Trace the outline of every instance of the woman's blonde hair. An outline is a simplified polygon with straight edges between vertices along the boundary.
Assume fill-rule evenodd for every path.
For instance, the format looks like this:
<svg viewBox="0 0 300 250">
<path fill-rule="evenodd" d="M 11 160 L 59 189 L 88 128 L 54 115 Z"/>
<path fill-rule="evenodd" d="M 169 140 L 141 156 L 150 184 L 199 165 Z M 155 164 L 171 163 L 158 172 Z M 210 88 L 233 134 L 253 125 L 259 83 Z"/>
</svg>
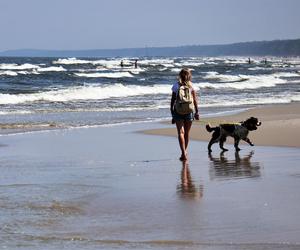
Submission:
<svg viewBox="0 0 300 250">
<path fill-rule="evenodd" d="M 193 86 L 192 85 L 191 80 L 192 76 L 191 71 L 187 68 L 183 68 L 180 72 L 178 78 L 179 82 L 181 85 L 185 85 L 189 87 Z"/>
</svg>

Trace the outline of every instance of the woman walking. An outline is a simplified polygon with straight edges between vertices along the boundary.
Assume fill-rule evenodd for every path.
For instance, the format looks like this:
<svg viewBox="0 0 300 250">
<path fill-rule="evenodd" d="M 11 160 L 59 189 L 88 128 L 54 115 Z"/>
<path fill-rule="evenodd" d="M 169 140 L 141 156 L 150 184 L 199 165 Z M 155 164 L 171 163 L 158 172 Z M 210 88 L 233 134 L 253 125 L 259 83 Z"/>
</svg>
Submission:
<svg viewBox="0 0 300 250">
<path fill-rule="evenodd" d="M 192 86 L 192 75 L 189 69 L 184 68 L 180 71 L 179 75 L 178 80 L 172 87 L 172 91 L 171 106 L 170 108 L 172 116 L 172 123 L 176 123 L 176 125 L 178 136 L 179 144 L 181 151 L 181 155 L 179 159 L 182 161 L 187 161 L 187 149 L 189 141 L 189 135 L 192 124 L 193 119 L 199 120 L 198 106 L 198 102 L 195 90 Z"/>
</svg>

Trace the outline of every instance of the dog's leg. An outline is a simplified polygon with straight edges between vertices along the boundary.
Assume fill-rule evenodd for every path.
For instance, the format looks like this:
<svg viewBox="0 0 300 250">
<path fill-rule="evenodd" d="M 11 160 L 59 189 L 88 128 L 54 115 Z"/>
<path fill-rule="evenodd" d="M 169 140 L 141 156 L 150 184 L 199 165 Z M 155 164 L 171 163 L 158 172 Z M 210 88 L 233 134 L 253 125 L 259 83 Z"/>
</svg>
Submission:
<svg viewBox="0 0 300 250">
<path fill-rule="evenodd" d="M 249 145 L 254 146 L 254 144 L 249 140 L 251 139 L 247 138 L 243 140 L 249 144 Z"/>
<path fill-rule="evenodd" d="M 220 148 L 224 151 L 228 151 L 229 150 L 223 147 L 225 140 L 226 142 L 226 137 L 222 136 L 220 139 L 219 144 Z"/>
<path fill-rule="evenodd" d="M 241 150 L 238 146 L 240 141 L 240 138 L 234 137 L 234 146 L 236 150 L 236 151 L 240 151 Z"/>
<path fill-rule="evenodd" d="M 211 147 L 212 145 L 218 141 L 219 140 L 217 140 L 213 138 L 212 138 L 209 143 L 208 146 L 208 151 L 209 153 L 212 152 Z"/>
<path fill-rule="evenodd" d="M 208 145 L 208 152 L 212 152 L 211 147 L 213 144 L 219 141 L 220 133 L 220 129 L 217 129 L 212 135 L 212 137 Z"/>
</svg>

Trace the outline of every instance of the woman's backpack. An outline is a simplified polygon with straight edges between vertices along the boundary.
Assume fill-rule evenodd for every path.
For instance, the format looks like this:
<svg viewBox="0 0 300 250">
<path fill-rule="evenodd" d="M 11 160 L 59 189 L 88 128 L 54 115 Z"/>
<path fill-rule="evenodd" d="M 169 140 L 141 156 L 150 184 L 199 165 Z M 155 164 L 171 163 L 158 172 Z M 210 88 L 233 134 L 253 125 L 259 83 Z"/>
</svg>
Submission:
<svg viewBox="0 0 300 250">
<path fill-rule="evenodd" d="M 194 112 L 194 103 L 193 96 L 189 87 L 185 85 L 180 85 L 178 90 L 176 99 L 175 104 L 175 109 L 178 114 L 183 115 L 188 114 Z"/>
</svg>

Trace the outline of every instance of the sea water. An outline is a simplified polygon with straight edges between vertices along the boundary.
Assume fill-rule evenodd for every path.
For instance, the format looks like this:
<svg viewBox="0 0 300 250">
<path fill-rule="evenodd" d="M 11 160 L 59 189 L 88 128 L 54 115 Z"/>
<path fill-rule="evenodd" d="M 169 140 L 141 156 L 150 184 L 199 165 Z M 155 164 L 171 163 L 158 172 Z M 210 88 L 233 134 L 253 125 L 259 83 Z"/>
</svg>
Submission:
<svg viewBox="0 0 300 250">
<path fill-rule="evenodd" d="M 260 105 L 295 102 L 300 100 L 300 58 L 294 58 L 258 58 L 254 58 L 248 64 L 248 58 L 238 57 L 220 57 L 212 58 L 200 57 L 176 58 L 172 57 L 154 58 L 138 58 L 138 68 L 134 67 L 135 58 L 9 58 L 1 57 L 0 62 L 0 121 L 2 128 L 23 129 L 28 130 L 45 128 L 93 126 L 143 121 L 163 120 L 170 119 L 169 105 L 171 94 L 171 86 L 176 82 L 179 71 L 184 67 L 191 69 L 193 76 L 193 85 L 199 97 L 200 112 L 202 116 L 220 114 L 227 112 L 244 110 L 255 105 Z M 119 66 L 122 59 L 125 66 Z"/>
</svg>

